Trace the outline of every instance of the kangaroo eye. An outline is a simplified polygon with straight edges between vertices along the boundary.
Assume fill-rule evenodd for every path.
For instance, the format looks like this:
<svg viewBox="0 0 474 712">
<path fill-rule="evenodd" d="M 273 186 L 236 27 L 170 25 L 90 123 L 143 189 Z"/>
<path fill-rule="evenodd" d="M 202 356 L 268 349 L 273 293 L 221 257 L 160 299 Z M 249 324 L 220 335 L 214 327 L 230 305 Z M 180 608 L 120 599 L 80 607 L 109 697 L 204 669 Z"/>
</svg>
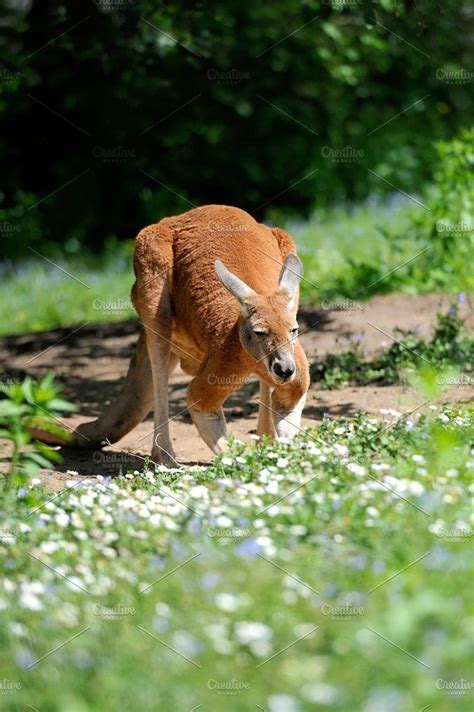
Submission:
<svg viewBox="0 0 474 712">
<path fill-rule="evenodd" d="M 300 327 L 296 326 L 289 330 L 292 335 L 297 335 Z"/>
<path fill-rule="evenodd" d="M 268 333 L 266 330 L 262 329 L 253 329 L 253 333 L 258 336 L 260 336 L 267 335 Z"/>
</svg>

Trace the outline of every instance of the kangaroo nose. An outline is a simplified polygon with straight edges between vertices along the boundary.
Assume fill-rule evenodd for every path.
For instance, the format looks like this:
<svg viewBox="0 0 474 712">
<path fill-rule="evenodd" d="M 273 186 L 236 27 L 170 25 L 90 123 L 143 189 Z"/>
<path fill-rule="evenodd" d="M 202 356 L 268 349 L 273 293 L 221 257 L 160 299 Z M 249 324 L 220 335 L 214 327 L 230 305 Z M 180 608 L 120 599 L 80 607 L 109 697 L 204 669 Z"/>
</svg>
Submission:
<svg viewBox="0 0 474 712">
<path fill-rule="evenodd" d="M 288 364 L 283 366 L 280 362 L 276 361 L 273 365 L 273 370 L 276 375 L 280 378 L 287 380 L 293 375 L 295 371 L 295 366 Z"/>
</svg>

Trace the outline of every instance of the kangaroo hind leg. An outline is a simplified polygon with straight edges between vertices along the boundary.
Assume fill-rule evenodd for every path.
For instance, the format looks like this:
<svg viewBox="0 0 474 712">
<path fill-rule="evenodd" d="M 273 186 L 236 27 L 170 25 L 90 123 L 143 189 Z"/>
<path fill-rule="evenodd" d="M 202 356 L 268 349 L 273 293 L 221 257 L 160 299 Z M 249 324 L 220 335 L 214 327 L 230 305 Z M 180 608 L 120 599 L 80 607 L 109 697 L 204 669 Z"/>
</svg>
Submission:
<svg viewBox="0 0 474 712">
<path fill-rule="evenodd" d="M 172 337 L 172 313 L 170 287 L 172 276 L 173 255 L 172 244 L 172 232 L 161 224 L 144 229 L 137 238 L 134 265 L 137 279 L 133 291 L 133 301 L 144 325 L 153 383 L 154 421 L 152 462 L 172 467 L 177 465 L 171 442 L 169 430 L 168 384 L 170 371 L 177 361 L 171 353 Z"/>
</svg>

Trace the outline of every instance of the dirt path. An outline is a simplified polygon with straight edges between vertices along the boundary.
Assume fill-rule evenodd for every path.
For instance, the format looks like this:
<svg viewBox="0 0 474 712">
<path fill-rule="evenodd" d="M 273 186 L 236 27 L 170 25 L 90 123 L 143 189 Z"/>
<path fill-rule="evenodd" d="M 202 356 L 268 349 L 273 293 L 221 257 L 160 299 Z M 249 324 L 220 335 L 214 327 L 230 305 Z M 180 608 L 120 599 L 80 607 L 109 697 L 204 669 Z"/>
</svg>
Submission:
<svg viewBox="0 0 474 712">
<path fill-rule="evenodd" d="M 81 415 L 64 421 L 71 425 L 96 417 L 119 390 L 139 329 L 137 322 L 132 320 L 117 324 L 91 325 L 0 339 L 0 380 L 4 382 L 30 374 L 36 378 L 53 370 L 68 399 L 79 404 Z M 366 303 L 345 304 L 348 310 L 302 310 L 299 320 L 302 333 L 301 340 L 311 363 L 330 352 L 347 350 L 349 338 L 362 337 L 368 359 L 392 344 L 395 328 L 419 328 L 420 335 L 431 336 L 439 307 L 447 308 L 453 299 L 437 295 L 391 295 L 377 297 Z M 141 458 L 151 451 L 152 415 L 119 443 L 102 451 L 63 450 L 64 461 L 55 471 L 43 473 L 49 487 L 60 488 L 68 480 L 78 476 L 113 475 L 131 468 L 138 469 L 142 464 Z M 372 386 L 325 391 L 312 384 L 304 413 L 303 426 L 318 420 L 326 413 L 333 417 L 350 416 L 363 409 L 380 417 L 380 408 L 392 408 L 404 413 L 420 405 L 420 396 L 401 386 L 380 387 Z M 199 437 L 186 410 L 186 386 L 189 378 L 178 368 L 172 377 L 170 411 L 172 437 L 178 459 L 183 463 L 206 463 L 212 455 Z M 252 382 L 226 400 L 225 409 L 230 432 L 244 440 L 256 428 L 258 388 L 257 382 Z M 474 399 L 474 388 L 463 385 L 445 394 L 448 401 L 468 401 Z M 5 442 L 0 440 L 0 463 L 6 461 L 7 453 Z M 464 306 L 461 314 L 467 317 L 468 307 Z M 474 317 L 470 314 L 470 326 L 474 327 Z"/>
</svg>

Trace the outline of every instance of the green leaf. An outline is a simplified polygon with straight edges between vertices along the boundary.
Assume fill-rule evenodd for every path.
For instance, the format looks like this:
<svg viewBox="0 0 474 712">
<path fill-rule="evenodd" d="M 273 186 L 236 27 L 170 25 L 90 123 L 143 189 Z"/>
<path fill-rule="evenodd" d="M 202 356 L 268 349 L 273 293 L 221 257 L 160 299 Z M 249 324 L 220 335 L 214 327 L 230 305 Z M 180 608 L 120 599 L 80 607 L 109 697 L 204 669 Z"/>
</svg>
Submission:
<svg viewBox="0 0 474 712">
<path fill-rule="evenodd" d="M 0 403 L 0 418 L 7 418 L 12 417 L 19 416 L 23 414 L 28 410 L 27 406 L 14 403 L 8 400 L 2 400 Z"/>
<path fill-rule="evenodd" d="M 43 443 L 35 442 L 34 445 L 36 451 L 37 451 L 53 462 L 62 462 L 63 458 L 58 451 Z"/>
<path fill-rule="evenodd" d="M 33 391 L 33 382 L 31 377 L 27 376 L 21 385 L 21 390 L 25 400 L 28 402 L 32 402 L 34 400 Z"/>
<path fill-rule="evenodd" d="M 32 461 L 36 463 L 41 467 L 49 469 L 51 468 L 51 464 L 49 460 L 44 457 L 44 456 L 37 452 L 32 451 L 30 452 L 26 452 L 22 454 L 22 460 L 28 460 Z"/>
<path fill-rule="evenodd" d="M 48 409 L 56 411 L 64 411 L 73 412 L 78 410 L 78 406 L 63 399 L 58 398 L 54 398 L 48 402 Z"/>
</svg>

